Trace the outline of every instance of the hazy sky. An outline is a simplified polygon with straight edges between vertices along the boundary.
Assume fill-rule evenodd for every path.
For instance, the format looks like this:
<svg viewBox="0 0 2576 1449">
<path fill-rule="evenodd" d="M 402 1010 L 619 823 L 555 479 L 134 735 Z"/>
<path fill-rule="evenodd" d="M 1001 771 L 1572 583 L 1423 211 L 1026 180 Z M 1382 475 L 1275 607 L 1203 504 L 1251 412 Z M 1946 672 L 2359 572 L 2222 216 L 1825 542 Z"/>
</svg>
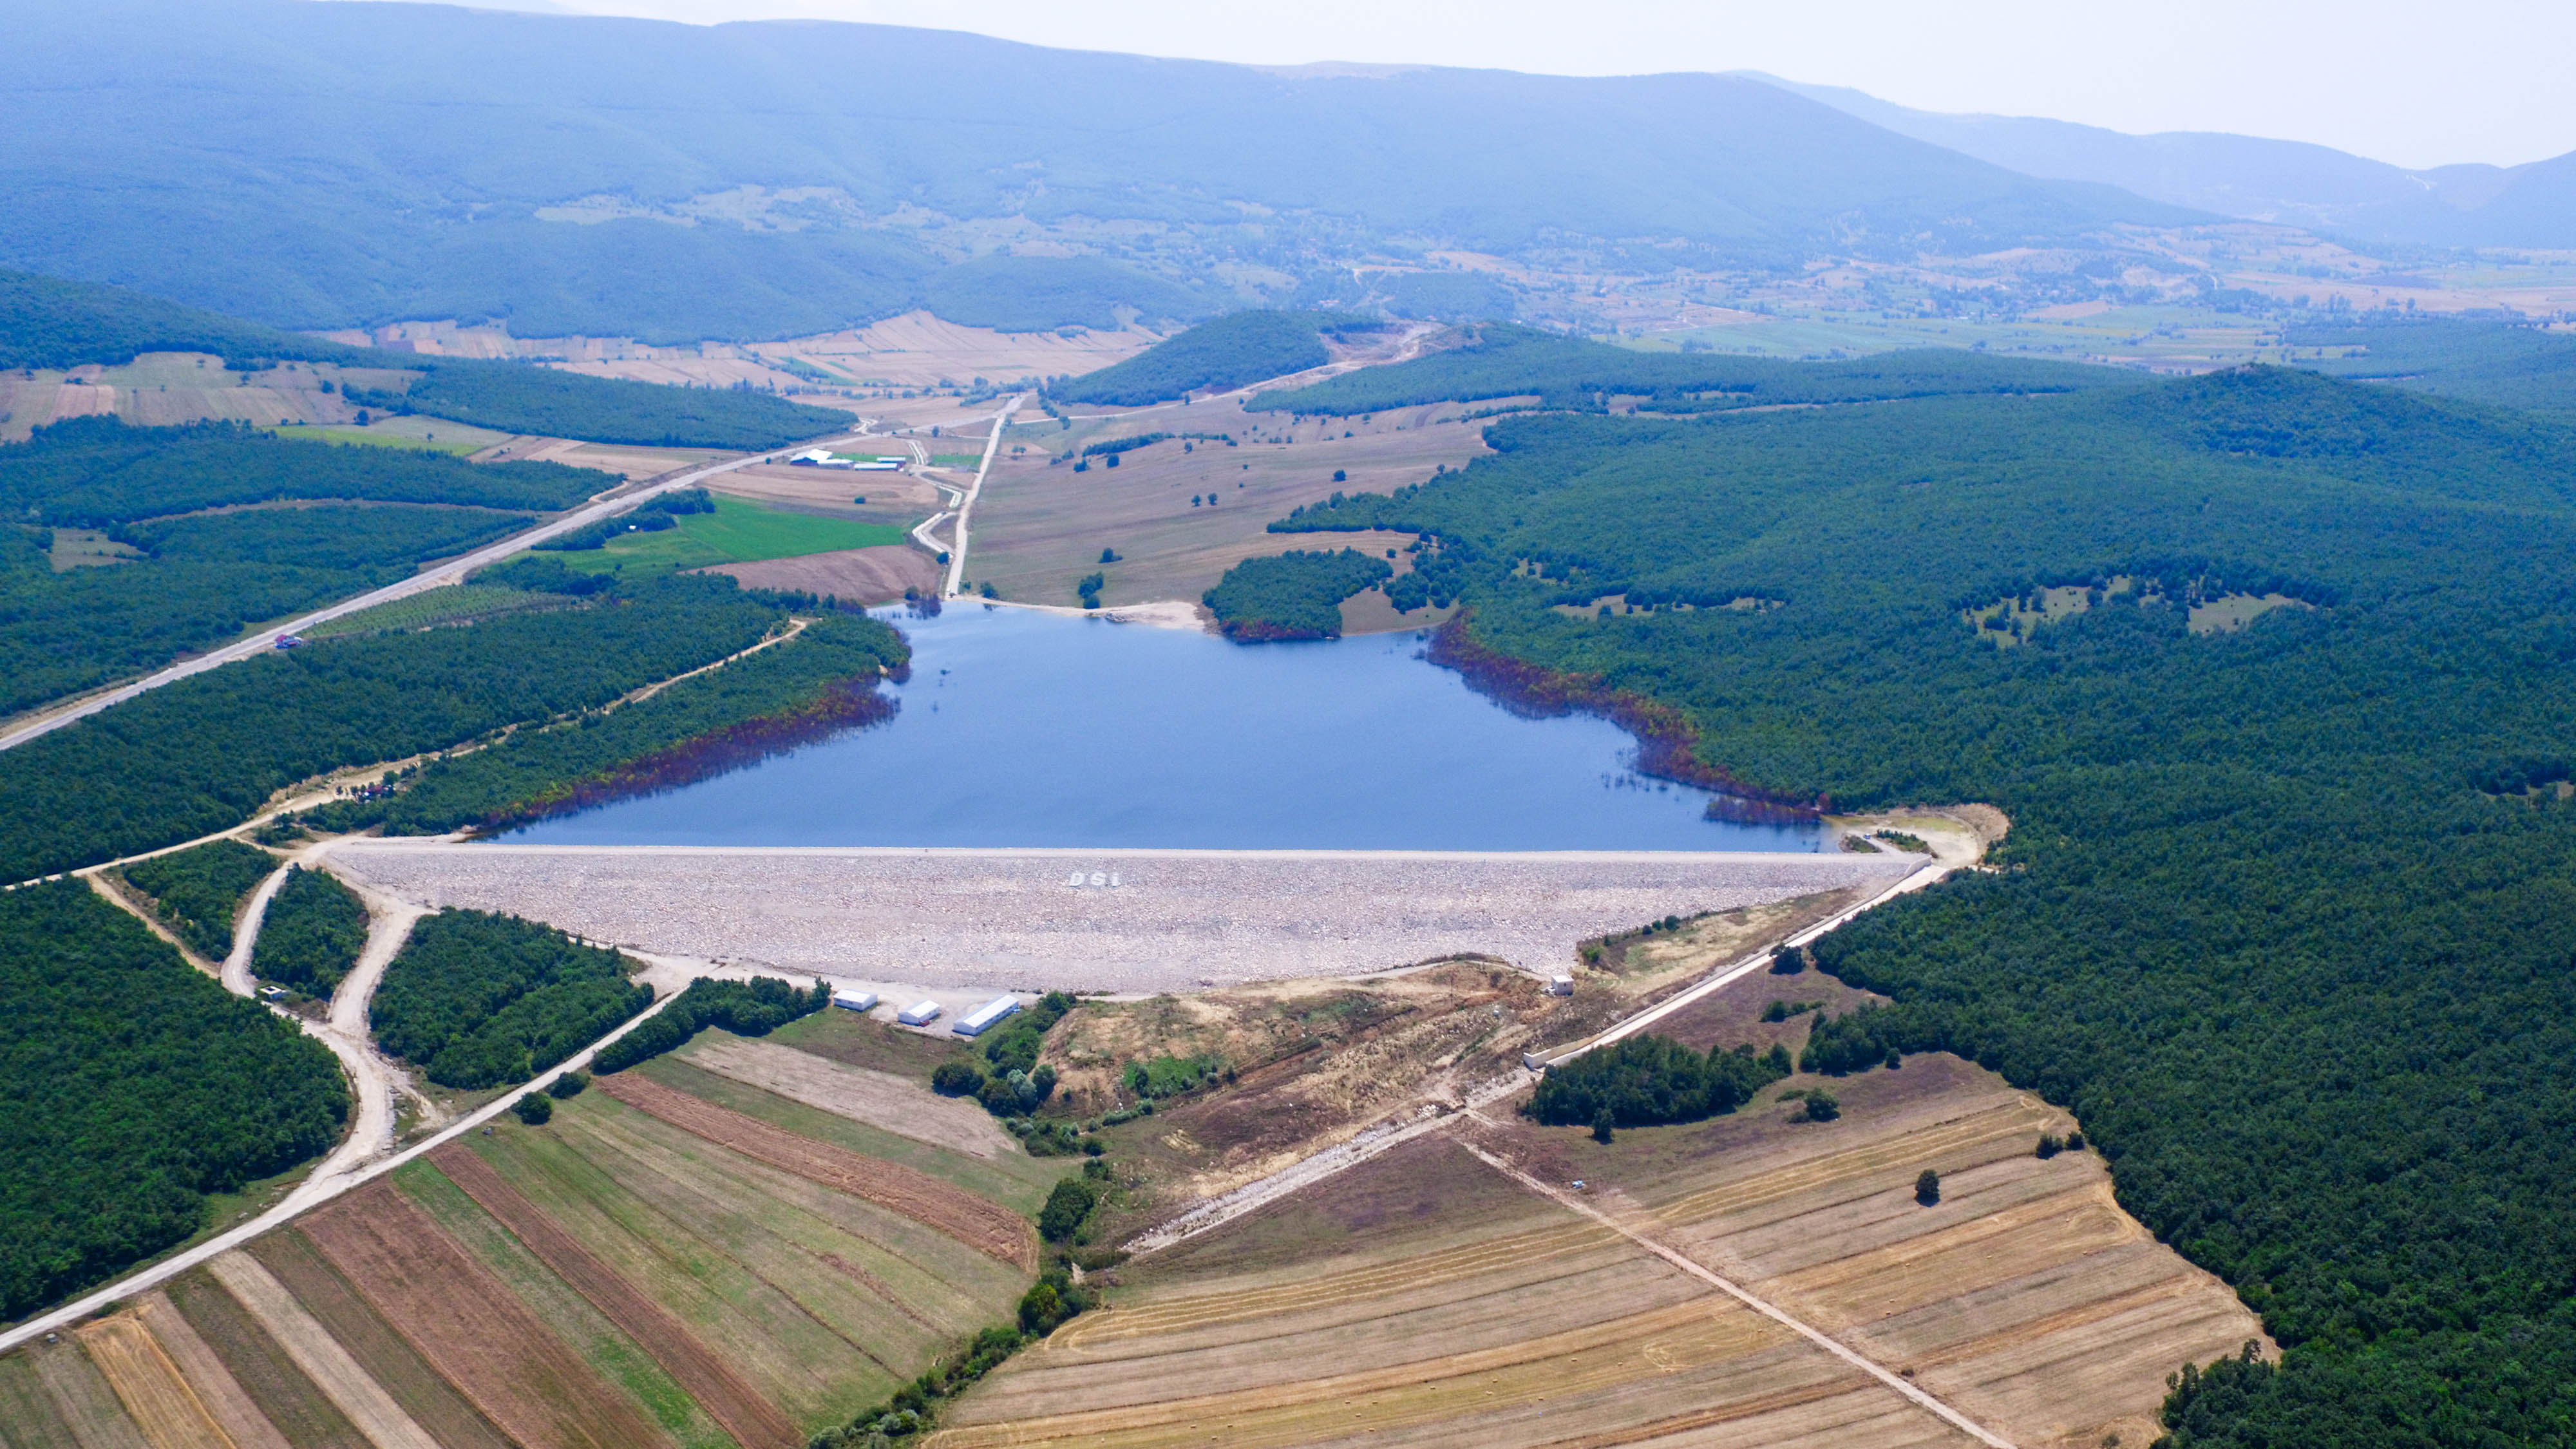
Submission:
<svg viewBox="0 0 2576 1449">
<path fill-rule="evenodd" d="M 699 22 L 801 16 L 959 29 L 1048 45 L 1263 63 L 1339 60 L 1430 63 L 1570 74 L 1753 68 L 1808 82 L 1847 85 L 1917 108 L 2048 116 L 2132 131 L 2219 130 L 2314 141 L 2414 168 L 2468 160 L 2510 164 L 2576 151 L 2576 4 L 2538 0 L 2168 0 L 2113 4 L 2098 0 L 1847 0 L 1831 4 L 1735 0 L 944 0 L 483 0 L 494 7 L 623 14 Z"/>
</svg>

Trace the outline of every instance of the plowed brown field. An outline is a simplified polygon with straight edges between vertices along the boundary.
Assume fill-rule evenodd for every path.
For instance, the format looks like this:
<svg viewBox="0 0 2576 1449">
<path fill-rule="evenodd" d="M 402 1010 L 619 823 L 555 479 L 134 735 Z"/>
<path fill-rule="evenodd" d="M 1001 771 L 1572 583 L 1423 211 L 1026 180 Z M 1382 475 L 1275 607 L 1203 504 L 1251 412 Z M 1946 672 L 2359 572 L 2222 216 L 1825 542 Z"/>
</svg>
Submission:
<svg viewBox="0 0 2576 1449">
<path fill-rule="evenodd" d="M 446 1449 L 511 1449 L 511 1444 L 323 1259 L 308 1236 L 291 1229 L 259 1238 L 245 1249 L 274 1275 L 301 1305 L 422 1430 Z"/>
<path fill-rule="evenodd" d="M 457 1246 L 435 1223 L 381 1180 L 340 1200 L 305 1222 L 305 1230 L 339 1270 L 412 1341 L 415 1348 L 504 1432 L 529 1449 L 624 1449 L 669 1442 L 526 1310 L 501 1282 Z"/>
<path fill-rule="evenodd" d="M 1030 1222 L 1013 1211 L 916 1170 L 814 1141 L 672 1089 L 630 1072 L 600 1079 L 600 1087 L 616 1099 L 682 1129 L 788 1173 L 856 1196 L 939 1230 L 991 1256 L 1033 1271 L 1037 1260 L 1037 1237 Z"/>
<path fill-rule="evenodd" d="M 434 1163 L 454 1182 L 655 1359 L 745 1449 L 795 1449 L 802 1441 L 793 1424 L 656 1304 L 618 1276 L 548 1218 L 470 1150 L 454 1143 L 431 1155 Z"/>
</svg>

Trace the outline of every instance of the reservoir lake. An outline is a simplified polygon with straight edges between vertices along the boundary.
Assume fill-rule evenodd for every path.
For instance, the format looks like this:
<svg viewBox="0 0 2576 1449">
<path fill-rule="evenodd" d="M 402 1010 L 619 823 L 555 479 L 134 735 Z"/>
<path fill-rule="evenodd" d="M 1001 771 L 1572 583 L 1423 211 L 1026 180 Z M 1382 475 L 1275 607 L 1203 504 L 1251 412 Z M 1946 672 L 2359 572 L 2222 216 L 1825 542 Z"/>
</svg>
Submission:
<svg viewBox="0 0 2576 1449">
<path fill-rule="evenodd" d="M 1201 633 L 954 602 L 933 618 L 886 610 L 914 647 L 910 681 L 882 686 L 900 704 L 896 716 L 685 787 L 618 802 L 512 832 L 514 842 L 589 845 L 1085 847 L 1276 849 L 1817 851 L 1818 828 L 1707 820 L 1708 792 L 1636 774 L 1634 738 L 1593 715 L 1527 718 L 1470 689 L 1457 673 L 1424 661 L 1425 638 L 1415 633 L 1245 647 Z"/>
</svg>

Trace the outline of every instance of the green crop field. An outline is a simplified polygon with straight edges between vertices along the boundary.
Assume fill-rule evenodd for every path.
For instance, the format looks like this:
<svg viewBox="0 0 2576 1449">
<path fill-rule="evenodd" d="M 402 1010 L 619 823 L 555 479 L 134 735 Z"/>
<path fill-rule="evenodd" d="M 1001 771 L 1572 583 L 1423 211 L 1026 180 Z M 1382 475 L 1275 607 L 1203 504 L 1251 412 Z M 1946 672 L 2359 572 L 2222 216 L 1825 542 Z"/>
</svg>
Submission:
<svg viewBox="0 0 2576 1449">
<path fill-rule="evenodd" d="M 351 445 L 383 447 L 401 450 L 438 452 L 466 457 L 485 445 L 468 441 L 444 442 L 352 427 L 333 427 L 299 424 L 282 426 L 269 430 L 279 437 Z"/>
<path fill-rule="evenodd" d="M 624 535 L 595 550 L 566 551 L 555 555 L 576 571 L 642 573 L 685 570 L 719 564 L 751 562 L 903 542 L 903 528 L 786 511 L 716 493 L 713 514 L 683 515 L 674 529 Z"/>
<path fill-rule="evenodd" d="M 439 587 L 339 617 L 301 631 L 308 639 L 425 628 L 440 624 L 484 619 L 524 611 L 575 607 L 579 601 L 567 596 L 492 585 L 468 584 Z"/>
</svg>

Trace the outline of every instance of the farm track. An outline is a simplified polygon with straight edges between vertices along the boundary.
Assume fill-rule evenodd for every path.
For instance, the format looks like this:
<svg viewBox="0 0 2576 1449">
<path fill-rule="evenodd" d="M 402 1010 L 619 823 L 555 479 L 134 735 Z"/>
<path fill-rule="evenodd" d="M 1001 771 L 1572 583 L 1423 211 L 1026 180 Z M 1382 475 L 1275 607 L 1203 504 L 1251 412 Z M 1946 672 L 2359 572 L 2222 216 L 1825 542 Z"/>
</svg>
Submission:
<svg viewBox="0 0 2576 1449">
<path fill-rule="evenodd" d="M 512 1293 L 415 1207 L 385 1184 L 373 1184 L 315 1215 L 303 1228 L 325 1255 L 388 1320 L 401 1326 L 421 1354 L 513 1440 L 529 1449 L 627 1449 L 669 1442 L 526 1309 Z"/>
<path fill-rule="evenodd" d="M 792 1424 L 666 1312 L 627 1283 L 548 1218 L 471 1151 L 453 1143 L 431 1157 L 435 1165 L 577 1291 L 645 1349 L 744 1449 L 795 1449 L 802 1441 Z"/>
<path fill-rule="evenodd" d="M 813 1141 L 629 1073 L 601 1079 L 599 1086 L 610 1096 L 670 1124 L 786 1172 L 867 1200 L 948 1234 L 986 1254 L 1033 1272 L 1037 1263 L 1037 1239 L 1031 1224 L 1014 1212 L 914 1169 Z"/>
</svg>

